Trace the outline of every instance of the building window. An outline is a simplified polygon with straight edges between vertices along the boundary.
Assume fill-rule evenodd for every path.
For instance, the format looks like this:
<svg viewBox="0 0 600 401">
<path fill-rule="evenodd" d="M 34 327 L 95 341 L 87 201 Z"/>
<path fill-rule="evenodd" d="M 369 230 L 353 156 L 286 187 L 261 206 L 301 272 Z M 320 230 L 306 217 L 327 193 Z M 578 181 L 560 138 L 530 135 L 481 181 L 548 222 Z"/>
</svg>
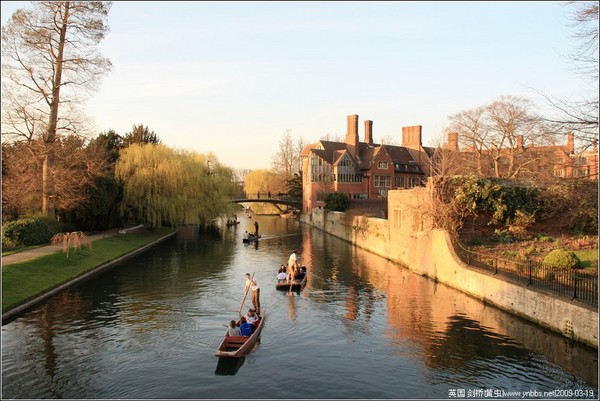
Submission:
<svg viewBox="0 0 600 401">
<path fill-rule="evenodd" d="M 391 176 L 385 175 L 375 175 L 374 178 L 374 185 L 377 189 L 382 187 L 387 188 L 391 188 Z"/>
<path fill-rule="evenodd" d="M 421 181 L 420 178 L 416 177 L 410 177 L 408 180 L 408 188 L 413 188 L 419 186 L 420 186 Z"/>
<path fill-rule="evenodd" d="M 378 164 L 378 169 L 388 169 L 388 162 L 386 161 L 379 161 Z"/>
<path fill-rule="evenodd" d="M 331 181 L 336 177 L 332 177 L 331 164 L 324 162 L 321 158 L 314 154 L 311 154 L 311 182 L 320 182 Z"/>
<path fill-rule="evenodd" d="M 405 181 L 404 177 L 395 177 L 395 188 L 404 188 L 405 186 Z"/>
<path fill-rule="evenodd" d="M 339 182 L 362 182 L 362 174 L 357 174 L 355 167 L 352 161 L 346 153 L 335 168 L 336 176 L 336 180 Z"/>
</svg>

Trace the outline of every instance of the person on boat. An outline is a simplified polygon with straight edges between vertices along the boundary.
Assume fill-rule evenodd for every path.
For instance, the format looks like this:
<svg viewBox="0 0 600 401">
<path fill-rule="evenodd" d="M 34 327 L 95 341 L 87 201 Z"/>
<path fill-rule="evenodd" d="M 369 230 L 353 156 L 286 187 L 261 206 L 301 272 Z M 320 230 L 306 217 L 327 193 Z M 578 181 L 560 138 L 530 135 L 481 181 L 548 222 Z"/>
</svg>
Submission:
<svg viewBox="0 0 600 401">
<path fill-rule="evenodd" d="M 239 327 L 241 334 L 241 336 L 250 336 L 252 333 L 252 326 L 247 322 L 245 317 L 243 315 L 240 319 L 240 323 Z"/>
<path fill-rule="evenodd" d="M 295 249 L 290 256 L 288 260 L 288 270 L 290 270 L 296 267 L 297 262 L 297 258 L 296 251 Z"/>
<path fill-rule="evenodd" d="M 245 316 L 246 320 L 252 327 L 252 331 L 254 332 L 254 329 L 255 331 L 259 319 L 254 310 L 255 309 L 250 308 Z"/>
<path fill-rule="evenodd" d="M 260 289 L 255 278 L 250 275 L 250 273 L 246 273 L 245 294 L 250 287 L 252 294 L 252 303 L 256 313 L 260 313 Z"/>
<path fill-rule="evenodd" d="M 245 240 L 249 240 L 249 235 L 248 231 L 245 231 L 243 238 Z"/>
<path fill-rule="evenodd" d="M 285 267 L 282 265 L 277 276 L 277 280 L 281 282 L 283 281 L 287 281 L 288 277 L 288 275 L 286 271 L 285 272 Z"/>
<path fill-rule="evenodd" d="M 230 324 L 226 331 L 226 336 L 241 336 L 241 331 L 239 326 L 238 328 L 236 321 L 231 319 Z"/>
<path fill-rule="evenodd" d="M 258 238 L 259 230 L 259 225 L 257 221 L 254 222 L 255 232 L 255 234 Z"/>
</svg>

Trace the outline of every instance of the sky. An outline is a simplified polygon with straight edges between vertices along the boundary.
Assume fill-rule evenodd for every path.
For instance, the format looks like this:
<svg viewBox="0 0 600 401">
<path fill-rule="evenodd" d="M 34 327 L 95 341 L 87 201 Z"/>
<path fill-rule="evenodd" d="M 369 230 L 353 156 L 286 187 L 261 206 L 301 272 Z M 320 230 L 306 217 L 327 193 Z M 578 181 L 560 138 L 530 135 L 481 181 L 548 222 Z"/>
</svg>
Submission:
<svg viewBox="0 0 600 401">
<path fill-rule="evenodd" d="M 99 90 L 90 96 L 84 108 L 100 133 L 113 129 L 121 135 L 131 131 L 133 125 L 142 124 L 157 134 L 164 144 L 173 148 L 215 154 L 221 163 L 236 169 L 269 169 L 285 132 L 290 130 L 292 137 L 311 144 L 325 137 L 345 138 L 347 115 L 359 114 L 359 140 L 364 141 L 364 120 L 373 120 L 373 140 L 401 144 L 402 126 L 422 125 L 424 146 L 434 146 L 445 141 L 444 129 L 451 115 L 486 104 L 503 95 L 527 97 L 544 109 L 543 93 L 556 98 L 579 98 L 588 86 L 572 69 L 567 61 L 576 44 L 570 24 L 573 7 L 557 1 L 480 2 L 306 1 L 282 2 L 114 1 L 108 19 L 110 32 L 100 46 L 102 54 L 111 60 L 114 68 L 104 78 Z M 2 26 L 17 8 L 28 7 L 30 2 L 1 2 Z"/>
</svg>

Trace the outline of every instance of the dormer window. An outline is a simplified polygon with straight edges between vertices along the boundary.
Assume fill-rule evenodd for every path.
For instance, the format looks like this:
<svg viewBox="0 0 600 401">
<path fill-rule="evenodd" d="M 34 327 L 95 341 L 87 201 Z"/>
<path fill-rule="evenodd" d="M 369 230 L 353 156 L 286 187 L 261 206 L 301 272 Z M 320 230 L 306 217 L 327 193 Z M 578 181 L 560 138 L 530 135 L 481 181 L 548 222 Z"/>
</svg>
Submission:
<svg viewBox="0 0 600 401">
<path fill-rule="evenodd" d="M 388 162 L 386 161 L 379 161 L 378 164 L 378 169 L 388 169 Z"/>
</svg>

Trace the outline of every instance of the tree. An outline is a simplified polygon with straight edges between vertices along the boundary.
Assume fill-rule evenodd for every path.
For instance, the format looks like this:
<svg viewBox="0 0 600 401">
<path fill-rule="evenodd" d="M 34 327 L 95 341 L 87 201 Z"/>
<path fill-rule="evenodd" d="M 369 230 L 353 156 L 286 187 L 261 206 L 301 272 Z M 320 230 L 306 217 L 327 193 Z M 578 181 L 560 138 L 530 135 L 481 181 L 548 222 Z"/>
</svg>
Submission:
<svg viewBox="0 0 600 401">
<path fill-rule="evenodd" d="M 489 141 L 488 146 L 489 153 L 492 159 L 494 176 L 513 178 L 517 177 L 521 169 L 534 161 L 530 158 L 526 159 L 518 158 L 522 153 L 522 148 L 524 141 L 533 144 L 537 139 L 539 144 L 541 126 L 538 117 L 531 112 L 531 103 L 528 99 L 510 96 L 503 96 L 489 105 L 486 109 L 488 120 Z"/>
<path fill-rule="evenodd" d="M 582 93 L 580 99 L 561 99 L 542 94 L 553 110 L 554 114 L 545 117 L 546 122 L 551 126 L 554 132 L 573 132 L 582 144 L 584 150 L 590 147 L 598 138 L 598 108 L 599 104 L 598 95 L 599 91 L 598 86 L 598 33 L 599 1 L 570 1 L 565 4 L 572 7 L 571 26 L 574 30 L 573 35 L 575 45 L 571 54 L 566 57 L 570 67 L 588 82 L 588 93 Z"/>
<path fill-rule="evenodd" d="M 147 126 L 143 126 L 143 123 L 138 125 L 133 125 L 132 132 L 126 133 L 123 139 L 123 146 L 127 146 L 134 143 L 150 143 L 157 144 L 162 143 L 158 136 L 154 131 L 150 131 Z"/>
<path fill-rule="evenodd" d="M 97 178 L 110 174 L 110 167 L 104 155 L 96 152 L 86 146 L 86 141 L 77 135 L 69 135 L 58 138 L 54 144 L 54 150 L 56 157 L 56 162 L 50 174 L 55 184 L 56 194 L 54 201 L 57 210 L 62 212 L 76 208 L 87 202 L 88 198 L 86 187 L 94 184 Z M 41 209 L 41 195 L 43 190 L 41 176 L 42 165 L 41 160 L 45 144 L 41 139 L 34 140 L 29 144 L 23 141 L 2 144 L 3 173 L 2 188 L 3 218 L 9 215 L 13 217 L 35 213 Z"/>
<path fill-rule="evenodd" d="M 92 140 L 88 146 L 94 152 L 99 153 L 104 155 L 110 164 L 114 166 L 119 156 L 119 152 L 122 147 L 123 149 L 123 138 L 119 135 L 112 129 L 104 133 L 99 134 L 96 138 Z"/>
<path fill-rule="evenodd" d="M 532 111 L 533 105 L 530 100 L 521 97 L 509 96 L 503 96 L 486 105 L 461 112 L 449 117 L 450 123 L 446 131 L 458 134 L 459 141 L 465 152 L 461 162 L 465 167 L 474 169 L 478 176 L 491 176 L 499 178 L 515 178 L 520 176 L 529 166 L 538 165 L 541 160 L 538 155 L 524 153 L 525 145 L 534 146 L 547 145 L 552 138 L 547 135 L 547 131 L 537 115 Z"/>
<path fill-rule="evenodd" d="M 575 64 L 575 68 L 586 77 L 590 78 L 594 81 L 598 82 L 598 68 L 599 64 L 598 53 L 598 33 L 599 1 L 571 1 L 566 4 L 575 7 L 571 17 L 571 25 L 574 29 L 573 37 L 576 39 L 576 45 L 570 57 L 571 61 Z"/>
<path fill-rule="evenodd" d="M 294 174 L 301 170 L 301 164 L 300 153 L 304 146 L 304 142 L 302 138 L 297 139 L 295 144 L 290 129 L 287 129 L 283 135 L 279 143 L 279 151 L 273 156 L 272 163 L 273 171 L 281 175 L 284 181 L 291 179 Z"/>
<path fill-rule="evenodd" d="M 302 171 L 294 174 L 290 179 L 286 181 L 286 185 L 287 195 L 296 198 L 302 198 L 303 196 L 302 175 Z"/>
<path fill-rule="evenodd" d="M 111 67 L 111 63 L 99 53 L 98 46 L 109 30 L 106 20 L 111 6 L 111 2 L 33 2 L 32 9 L 18 9 L 2 29 L 2 83 L 3 134 L 25 138 L 28 143 L 40 137 L 44 146 L 36 150 L 43 161 L 42 170 L 42 212 L 49 217 L 54 217 L 58 189 L 52 173 L 56 163 L 56 141 L 64 133 L 79 133 L 82 122 L 77 109 L 84 95 L 95 89 L 101 78 Z"/>
<path fill-rule="evenodd" d="M 285 191 L 285 183 L 282 179 L 281 175 L 269 170 L 262 169 L 252 171 L 246 175 L 244 182 L 244 192 L 251 197 L 255 196 L 259 193 L 266 197 L 267 193 L 270 192 L 274 194 Z"/>
<path fill-rule="evenodd" d="M 215 156 L 211 154 L 205 155 L 193 152 L 177 151 L 160 144 L 133 144 L 122 150 L 116 165 L 115 174 L 124 187 L 123 201 L 121 207 L 122 213 L 137 221 L 156 228 L 165 224 L 170 225 L 207 223 L 222 215 L 229 215 L 236 209 L 230 198 L 233 185 L 233 174 L 230 169 L 220 164 Z"/>
</svg>

